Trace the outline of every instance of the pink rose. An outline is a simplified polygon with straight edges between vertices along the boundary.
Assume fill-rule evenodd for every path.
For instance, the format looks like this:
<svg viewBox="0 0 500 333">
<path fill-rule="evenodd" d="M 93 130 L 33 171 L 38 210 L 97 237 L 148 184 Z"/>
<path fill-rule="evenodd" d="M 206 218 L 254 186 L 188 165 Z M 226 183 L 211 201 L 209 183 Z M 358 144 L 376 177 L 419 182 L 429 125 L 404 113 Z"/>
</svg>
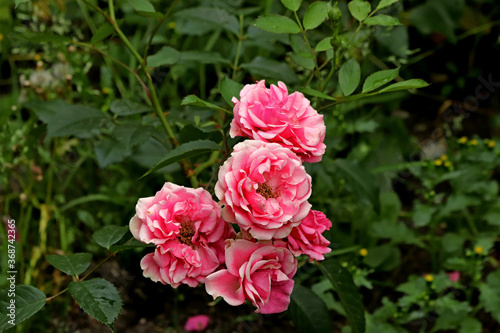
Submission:
<svg viewBox="0 0 500 333">
<path fill-rule="evenodd" d="M 455 271 L 447 273 L 449 277 L 449 280 L 452 282 L 458 282 L 460 279 L 460 271 Z"/>
<path fill-rule="evenodd" d="M 233 110 L 234 118 L 231 124 L 230 137 L 241 136 L 266 142 L 274 142 L 290 149 L 306 162 L 319 162 L 324 154 L 326 146 L 323 142 L 325 137 L 326 128 L 324 123 L 323 116 L 318 114 L 310 105 L 310 101 L 300 92 L 295 92 L 289 95 L 286 86 L 283 82 L 278 82 L 278 87 L 273 85 L 267 90 L 264 79 L 256 84 L 247 85 L 240 91 L 240 100 L 233 98 L 235 105 Z"/>
<path fill-rule="evenodd" d="M 311 207 L 307 200 L 311 194 L 311 178 L 306 172 L 299 158 L 290 150 L 275 143 L 268 143 L 252 140 L 247 140 L 236 145 L 231 156 L 219 170 L 218 181 L 215 187 L 215 194 L 219 198 L 223 217 L 228 222 L 237 223 L 242 229 L 247 231 L 255 238 L 261 240 L 269 240 L 273 238 L 282 238 L 287 237 L 293 227 L 298 225 L 302 219 L 306 217 Z"/>
<path fill-rule="evenodd" d="M 287 239 L 288 247 L 296 257 L 302 254 L 305 254 L 309 256 L 311 260 L 314 259 L 319 261 L 324 259 L 324 254 L 331 252 L 331 249 L 327 246 L 331 243 L 321 234 L 326 230 L 329 230 L 332 226 L 331 222 L 325 215 L 325 214 L 319 211 L 311 210 L 310 212 L 302 221 L 298 226 L 293 228 Z"/>
<path fill-rule="evenodd" d="M 130 229 L 133 236 L 143 243 L 152 243 L 157 245 L 156 251 L 145 256 L 141 262 L 141 266 L 144 271 L 144 276 L 158 282 L 176 287 L 183 283 L 194 286 L 205 281 L 206 276 L 215 271 L 225 261 L 225 240 L 234 237 L 235 233 L 231 225 L 222 219 L 220 209 L 209 193 L 201 188 L 196 189 L 188 188 L 170 183 L 165 183 L 162 189 L 153 197 L 139 199 L 136 208 L 136 215 L 130 220 Z"/>
<path fill-rule="evenodd" d="M 186 322 L 184 328 L 187 331 L 202 331 L 206 329 L 210 320 L 210 317 L 206 315 L 198 315 L 190 317 L 189 317 Z"/>
<path fill-rule="evenodd" d="M 222 296 L 227 303 L 234 306 L 241 305 L 248 299 L 257 307 L 256 311 L 264 314 L 284 312 L 290 303 L 290 297 L 294 284 L 293 277 L 297 268 L 297 261 L 291 252 L 285 248 L 278 248 L 273 246 L 237 238 L 226 250 L 226 269 L 220 270 L 208 276 L 206 282 L 206 292 L 214 297 Z"/>
<path fill-rule="evenodd" d="M 130 229 L 133 236 L 143 243 L 163 244 L 168 241 L 175 240 L 183 244 L 190 245 L 206 244 L 218 242 L 225 237 L 232 234 L 232 227 L 222 220 L 220 210 L 217 204 L 212 198 L 209 192 L 201 188 L 196 189 L 188 188 L 167 182 L 159 192 L 153 197 L 139 198 L 136 208 L 136 215 L 130 220 Z"/>
<path fill-rule="evenodd" d="M 192 287 L 196 287 L 200 283 L 204 283 L 207 276 L 215 271 L 221 264 L 214 249 L 207 246 L 190 246 L 174 241 L 169 241 L 161 245 L 157 246 L 155 252 L 147 254 L 141 261 L 141 267 L 144 272 L 144 276 L 150 278 L 152 281 L 170 285 L 176 289 L 181 283 L 187 284 Z"/>
</svg>

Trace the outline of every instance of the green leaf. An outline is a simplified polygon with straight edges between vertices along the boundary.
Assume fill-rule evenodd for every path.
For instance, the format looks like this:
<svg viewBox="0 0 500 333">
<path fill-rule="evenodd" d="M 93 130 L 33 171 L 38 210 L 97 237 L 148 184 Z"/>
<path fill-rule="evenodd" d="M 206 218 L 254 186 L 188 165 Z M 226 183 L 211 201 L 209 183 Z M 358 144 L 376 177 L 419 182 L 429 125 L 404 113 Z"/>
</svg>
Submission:
<svg viewBox="0 0 500 333">
<path fill-rule="evenodd" d="M 103 40 L 109 36 L 114 32 L 114 28 L 111 24 L 106 22 L 106 23 L 100 26 L 92 37 L 90 42 L 92 43 L 90 44 L 95 44 Z"/>
<path fill-rule="evenodd" d="M 110 111 L 115 114 L 120 116 L 124 116 L 148 112 L 152 112 L 152 110 L 149 106 L 141 104 L 129 100 L 117 99 L 112 101 L 110 107 Z"/>
<path fill-rule="evenodd" d="M 24 33 L 14 34 L 11 35 L 14 39 L 22 42 L 38 44 L 52 42 L 71 42 L 72 40 L 71 38 L 63 36 L 53 34 L 36 32 L 22 32 Z"/>
<path fill-rule="evenodd" d="M 241 67 L 250 71 L 254 75 L 259 75 L 263 77 L 268 77 L 283 81 L 288 84 L 292 84 L 298 82 L 298 78 L 294 71 L 285 63 L 281 61 L 277 61 L 272 59 L 265 58 L 261 56 L 258 56 L 249 63 L 242 64 Z"/>
<path fill-rule="evenodd" d="M 119 144 L 115 139 L 111 138 L 104 138 L 103 140 L 94 145 L 94 152 L 96 156 L 97 162 L 100 168 L 103 169 L 109 165 L 123 161 L 130 153 L 130 149 L 126 147 Z"/>
<path fill-rule="evenodd" d="M 475 318 L 471 317 L 465 317 L 461 322 L 459 326 L 460 328 L 458 333 L 481 333 L 482 331 L 482 325 L 480 321 Z"/>
<path fill-rule="evenodd" d="M 46 260 L 52 265 L 63 272 L 69 275 L 77 276 L 85 271 L 89 266 L 91 262 L 92 256 L 90 253 L 74 253 L 76 254 L 62 255 L 47 255 Z"/>
<path fill-rule="evenodd" d="M 229 106 L 233 107 L 234 105 L 231 98 L 236 97 L 238 100 L 240 96 L 240 92 L 243 88 L 243 84 L 236 82 L 229 78 L 230 77 L 225 76 L 219 83 L 219 89 L 223 97 L 228 104 Z"/>
<path fill-rule="evenodd" d="M 181 105 L 194 105 L 204 107 L 215 110 L 220 111 L 226 111 L 225 109 L 220 107 L 216 105 L 205 101 L 194 95 L 189 95 L 185 97 L 184 97 L 181 103 Z"/>
<path fill-rule="evenodd" d="M 376 9 L 379 10 L 387 7 L 399 1 L 400 0 L 381 0 L 377 6 Z"/>
<path fill-rule="evenodd" d="M 219 53 L 215 52 L 195 51 L 185 51 L 181 53 L 180 60 L 183 61 L 195 61 L 199 62 L 203 64 L 215 64 L 220 63 L 231 64 L 227 59 L 222 57 Z"/>
<path fill-rule="evenodd" d="M 399 68 L 394 68 L 396 69 L 383 70 L 373 73 L 367 77 L 363 85 L 362 93 L 363 93 L 372 91 L 381 86 L 391 81 L 396 78 L 399 74 Z"/>
<path fill-rule="evenodd" d="M 153 5 L 147 0 L 129 0 L 130 5 L 132 6 L 135 11 L 140 12 L 155 12 L 155 9 Z"/>
<path fill-rule="evenodd" d="M 148 67 L 158 67 L 168 65 L 172 65 L 176 63 L 180 58 L 181 53 L 175 49 L 169 46 L 165 46 L 156 53 L 147 57 L 147 63 Z"/>
<path fill-rule="evenodd" d="M 300 332 L 313 333 L 331 332 L 333 327 L 328 310 L 324 302 L 315 294 L 309 289 L 304 287 L 299 284 L 295 284 L 293 291 L 290 298 L 291 300 L 288 315 Z"/>
<path fill-rule="evenodd" d="M 392 84 L 384 88 L 379 91 L 380 93 L 385 92 L 390 92 L 395 91 L 412 89 L 421 88 L 429 86 L 429 84 L 423 80 L 419 79 L 411 79 Z"/>
<path fill-rule="evenodd" d="M 364 307 L 361 296 L 353 281 L 351 274 L 344 268 L 333 258 L 323 261 L 319 266 L 324 276 L 329 279 L 338 295 L 346 311 L 348 321 L 349 321 L 353 333 L 361 333 L 365 332 L 365 326 Z"/>
<path fill-rule="evenodd" d="M 378 184 L 374 176 L 360 167 L 360 166 L 353 162 L 345 159 L 336 159 L 334 163 L 339 174 L 341 176 L 346 179 L 346 182 L 352 190 L 361 200 L 372 204 L 375 210 L 379 211 L 379 189 Z"/>
<path fill-rule="evenodd" d="M 322 24 L 322 23 L 328 19 L 328 13 L 331 7 L 328 2 L 316 1 L 311 4 L 308 8 L 304 16 L 303 21 L 303 25 L 305 30 L 310 30 L 315 28 Z"/>
<path fill-rule="evenodd" d="M 434 207 L 416 202 L 414 206 L 413 217 L 413 221 L 415 226 L 417 227 L 421 227 L 426 226 L 430 223 L 432 216 L 435 212 L 436 210 Z"/>
<path fill-rule="evenodd" d="M 258 17 L 254 22 L 254 26 L 263 30 L 274 33 L 281 34 L 297 34 L 301 32 L 300 27 L 294 21 L 287 17 L 279 15 L 269 14 L 271 15 L 266 15 Z"/>
<path fill-rule="evenodd" d="M 178 161 L 205 153 L 210 151 L 221 150 L 220 146 L 212 141 L 206 140 L 199 140 L 195 141 L 192 141 L 178 146 L 174 149 L 169 152 L 156 164 L 141 177 L 141 178 L 155 171 Z"/>
<path fill-rule="evenodd" d="M 339 83 L 342 90 L 345 96 L 349 96 L 354 92 L 358 85 L 360 81 L 360 66 L 354 58 L 352 58 L 342 65 L 339 72 Z"/>
<path fill-rule="evenodd" d="M 379 15 L 367 18 L 363 23 L 367 25 L 392 26 L 401 25 L 400 21 L 396 18 L 391 16 L 380 14 Z"/>
<path fill-rule="evenodd" d="M 449 232 L 448 232 L 441 238 L 442 248 L 448 257 L 450 252 L 451 253 L 455 252 L 459 253 L 462 251 L 464 243 L 466 240 L 465 236 L 460 234 Z"/>
<path fill-rule="evenodd" d="M 18 5 L 19 7 L 19 5 L 25 3 L 27 3 L 31 0 L 15 0 L 15 5 L 16 9 Z"/>
<path fill-rule="evenodd" d="M 300 66 L 310 70 L 313 70 L 315 66 L 314 64 L 314 60 L 313 59 L 309 57 L 307 58 L 300 55 L 294 52 L 288 52 L 287 54 L 289 55 L 293 62 Z"/>
<path fill-rule="evenodd" d="M 44 293 L 37 288 L 27 285 L 15 285 L 15 296 L 10 293 L 9 289 L 4 289 L 0 291 L 0 332 L 1 332 L 14 326 L 11 320 L 14 319 L 10 316 L 10 309 L 7 308 L 12 305 L 11 301 L 15 299 L 15 325 L 18 325 L 42 309 L 46 302 L 46 297 Z"/>
<path fill-rule="evenodd" d="M 82 105 L 71 105 L 61 100 L 57 100 L 48 102 L 40 101 L 31 101 L 25 104 L 27 107 L 35 112 L 41 121 L 48 124 L 48 128 L 47 139 L 54 137 L 59 137 L 69 135 L 74 135 L 83 138 L 87 138 L 99 132 L 99 129 L 103 124 L 108 122 L 109 118 L 99 110 L 94 108 Z"/>
<path fill-rule="evenodd" d="M 281 0 L 281 3 L 288 9 L 295 12 L 296 11 L 300 8 L 302 1 L 303 0 Z"/>
<path fill-rule="evenodd" d="M 307 88 L 302 88 L 300 91 L 305 94 L 321 98 L 333 101 L 337 101 L 336 100 L 335 98 L 317 90 L 311 88 L 305 87 Z"/>
<path fill-rule="evenodd" d="M 401 210 L 401 202 L 398 195 L 393 191 L 386 192 L 381 192 L 379 196 L 381 211 L 380 215 L 382 219 L 388 221 L 393 222 L 397 221 L 399 214 Z"/>
<path fill-rule="evenodd" d="M 331 38 L 332 37 L 327 37 L 318 42 L 318 43 L 315 48 L 315 52 L 318 52 L 325 51 L 333 49 L 333 48 L 330 42 Z"/>
<path fill-rule="evenodd" d="M 69 291 L 81 308 L 98 321 L 111 326 L 120 312 L 122 307 L 122 300 L 117 290 L 113 284 L 106 280 L 101 278 L 96 278 L 94 279 L 69 283 Z"/>
<path fill-rule="evenodd" d="M 360 22 L 364 20 L 370 12 L 371 10 L 371 6 L 369 2 L 360 0 L 354 0 L 348 3 L 348 8 L 352 16 Z"/>
<path fill-rule="evenodd" d="M 226 11 L 222 9 L 218 8 L 204 7 L 195 7 L 193 8 L 188 8 L 180 11 L 175 14 L 176 17 L 179 17 L 192 22 L 202 23 L 203 25 L 213 29 L 217 29 L 222 28 L 230 32 L 235 35 L 239 35 L 239 25 L 238 20 L 235 16 L 231 15 Z"/>
<path fill-rule="evenodd" d="M 112 130 L 111 134 L 128 152 L 132 148 L 145 142 L 149 139 L 152 134 L 153 130 L 153 126 L 147 126 L 143 125 L 139 122 L 135 121 L 125 122 L 118 125 Z"/>
<path fill-rule="evenodd" d="M 126 234 L 129 229 L 129 226 L 113 226 L 109 225 L 111 226 L 106 226 L 99 230 L 94 233 L 92 237 L 98 245 L 107 249 L 110 249 L 111 245 L 116 243 Z"/>
<path fill-rule="evenodd" d="M 142 248 L 151 247 L 155 247 L 155 245 L 153 244 L 146 244 L 141 242 L 134 238 L 132 238 L 128 240 L 123 244 L 117 245 L 113 245 L 109 248 L 110 252 L 116 253 L 122 251 L 132 249 Z"/>
</svg>

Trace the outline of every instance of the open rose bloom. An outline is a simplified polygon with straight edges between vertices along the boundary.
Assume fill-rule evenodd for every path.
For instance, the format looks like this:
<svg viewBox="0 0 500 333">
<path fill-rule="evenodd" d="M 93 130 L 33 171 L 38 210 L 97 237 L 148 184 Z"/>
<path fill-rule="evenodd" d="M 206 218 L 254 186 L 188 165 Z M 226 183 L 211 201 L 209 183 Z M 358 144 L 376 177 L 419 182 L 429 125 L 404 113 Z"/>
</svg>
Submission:
<svg viewBox="0 0 500 333">
<path fill-rule="evenodd" d="M 225 260 L 224 248 L 225 240 L 234 236 L 234 231 L 230 225 L 221 218 L 220 208 L 208 192 L 201 188 L 195 189 L 187 188 L 166 182 L 162 189 L 154 197 L 140 198 L 136 206 L 136 215 L 130 220 L 130 229 L 133 236 L 140 241 L 147 244 L 151 243 L 157 245 L 156 251 L 145 256 L 141 262 L 145 275 L 153 280 L 176 287 L 183 283 L 193 286 L 205 281 L 206 276 L 216 270 Z"/>
<path fill-rule="evenodd" d="M 310 105 L 310 101 L 300 92 L 295 92 L 289 95 L 286 85 L 282 82 L 278 82 L 278 86 L 272 85 L 268 90 L 263 79 L 255 84 L 245 86 L 240 93 L 240 100 L 233 98 L 235 105 L 233 110 L 234 118 L 231 124 L 230 137 L 241 136 L 265 142 L 274 142 L 290 149 L 295 153 L 305 162 L 319 162 L 324 154 L 326 146 L 323 142 L 325 137 L 326 128 L 324 123 L 323 116 L 318 114 Z"/>
<path fill-rule="evenodd" d="M 206 285 L 207 292 L 214 297 L 222 296 L 227 303 L 234 306 L 243 304 L 246 300 L 250 300 L 257 309 L 256 311 L 264 314 L 284 312 L 290 303 L 290 297 L 294 284 L 293 276 L 297 268 L 297 261 L 288 249 L 237 238 L 226 251 L 226 264 L 227 268 L 214 273 L 207 278 Z"/>
<path fill-rule="evenodd" d="M 293 227 L 298 225 L 302 219 L 306 217 L 311 207 L 307 200 L 311 194 L 311 178 L 306 172 L 299 158 L 290 150 L 275 143 L 268 143 L 252 140 L 247 140 L 236 145 L 231 156 L 219 170 L 219 180 L 215 187 L 215 194 L 219 198 L 222 209 L 223 218 L 229 222 L 236 223 L 255 238 L 259 240 L 268 240 L 287 237 Z"/>
</svg>

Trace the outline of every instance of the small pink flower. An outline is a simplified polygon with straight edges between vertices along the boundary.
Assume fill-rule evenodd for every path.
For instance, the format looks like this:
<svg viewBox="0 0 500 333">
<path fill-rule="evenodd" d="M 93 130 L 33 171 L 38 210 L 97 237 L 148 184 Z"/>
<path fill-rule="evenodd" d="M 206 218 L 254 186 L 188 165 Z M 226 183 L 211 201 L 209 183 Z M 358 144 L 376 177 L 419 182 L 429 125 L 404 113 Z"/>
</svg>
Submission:
<svg viewBox="0 0 500 333">
<path fill-rule="evenodd" d="M 278 86 L 272 85 L 267 90 L 264 79 L 256 84 L 247 85 L 240 91 L 240 100 L 233 98 L 235 105 L 233 110 L 234 118 L 231 124 L 230 137 L 241 136 L 266 142 L 275 142 L 290 149 L 295 153 L 305 162 L 319 162 L 324 154 L 326 146 L 323 142 L 325 137 L 326 128 L 324 123 L 323 116 L 318 114 L 310 105 L 310 101 L 300 92 L 295 92 L 289 95 L 286 85 L 282 82 L 278 82 Z"/>
<path fill-rule="evenodd" d="M 291 252 L 287 249 L 237 238 L 226 250 L 226 269 L 220 270 L 208 276 L 205 284 L 207 292 L 215 298 L 221 295 L 227 303 L 234 306 L 240 305 L 249 300 L 257 307 L 256 311 L 264 314 L 284 312 L 290 303 L 290 297 L 294 284 L 293 276 L 297 268 L 297 261 Z"/>
<path fill-rule="evenodd" d="M 305 217 L 299 225 L 293 228 L 290 234 L 287 238 L 289 248 L 296 257 L 304 253 L 309 256 L 311 260 L 314 259 L 319 261 L 324 259 L 324 254 L 331 252 L 331 249 L 327 246 L 331 243 L 321 234 L 326 230 L 329 230 L 332 226 L 331 222 L 325 215 L 325 214 L 319 211 L 311 210 L 309 214 Z"/>
<path fill-rule="evenodd" d="M 293 227 L 298 225 L 302 219 L 306 217 L 311 207 L 307 200 L 311 194 L 311 178 L 306 172 L 299 158 L 290 150 L 275 143 L 268 143 L 252 140 L 247 140 L 236 145 L 231 156 L 219 170 L 218 181 L 215 187 L 215 194 L 219 198 L 223 217 L 227 222 L 236 223 L 243 229 L 247 231 L 255 238 L 259 240 L 269 240 L 273 238 L 282 238 L 287 237 Z"/>
<path fill-rule="evenodd" d="M 448 272 L 449 280 L 453 282 L 458 282 L 460 279 L 460 272 L 458 271 L 454 271 L 449 273 Z"/>
<path fill-rule="evenodd" d="M 206 276 L 215 271 L 225 261 L 225 240 L 234 237 L 235 233 L 231 225 L 222 219 L 220 209 L 209 193 L 201 188 L 195 189 L 187 188 L 166 182 L 162 189 L 153 197 L 139 199 L 136 208 L 136 215 L 130 220 L 130 229 L 133 236 L 143 243 L 152 243 L 157 245 L 156 251 L 145 256 L 141 262 L 141 267 L 144 271 L 144 276 L 150 278 L 154 281 L 172 285 L 176 289 L 182 282 L 193 287 L 200 283 L 204 283 Z"/>
<path fill-rule="evenodd" d="M 196 287 L 200 283 L 204 283 L 207 276 L 215 271 L 221 264 L 214 249 L 207 246 L 195 246 L 191 247 L 174 241 L 170 241 L 157 247 L 154 253 L 149 253 L 142 259 L 140 264 L 143 271 L 144 276 L 150 278 L 152 281 L 170 285 L 176 289 L 182 283 L 187 284 L 192 287 Z"/>
<path fill-rule="evenodd" d="M 202 331 L 206 329 L 210 320 L 210 317 L 206 315 L 195 315 L 197 316 L 192 316 L 188 318 L 185 324 L 184 329 L 187 331 Z"/>
</svg>

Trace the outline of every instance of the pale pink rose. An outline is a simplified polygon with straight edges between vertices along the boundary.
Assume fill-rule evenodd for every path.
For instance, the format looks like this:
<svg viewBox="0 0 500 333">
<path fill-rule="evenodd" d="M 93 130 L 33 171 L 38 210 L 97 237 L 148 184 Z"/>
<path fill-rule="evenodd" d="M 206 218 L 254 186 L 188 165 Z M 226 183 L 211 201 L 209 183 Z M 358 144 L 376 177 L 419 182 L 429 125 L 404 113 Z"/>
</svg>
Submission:
<svg viewBox="0 0 500 333">
<path fill-rule="evenodd" d="M 214 249 L 210 247 L 201 245 L 190 246 L 174 241 L 169 241 L 157 247 L 154 253 L 149 253 L 142 259 L 140 264 L 143 271 L 144 276 L 150 278 L 152 281 L 170 285 L 176 289 L 182 283 L 187 284 L 192 287 L 196 287 L 200 283 L 204 283 L 207 276 L 215 271 L 221 264 Z"/>
<path fill-rule="evenodd" d="M 197 316 L 192 316 L 188 318 L 185 324 L 184 329 L 187 331 L 202 331 L 206 329 L 210 320 L 210 317 L 206 315 L 195 315 Z"/>
<path fill-rule="evenodd" d="M 311 194 L 311 178 L 306 172 L 299 158 L 290 150 L 275 143 L 268 143 L 252 140 L 247 140 L 236 145 L 231 156 L 219 170 L 218 181 L 215 187 L 215 194 L 219 198 L 223 217 L 226 221 L 239 224 L 240 228 L 247 231 L 255 238 L 259 240 L 269 240 L 273 238 L 282 238 L 287 237 L 293 227 L 298 225 L 302 219 L 306 217 L 311 207 L 307 200 Z"/>
<path fill-rule="evenodd" d="M 290 149 L 295 153 L 305 162 L 319 162 L 324 154 L 326 146 L 323 142 L 325 137 L 326 127 L 323 119 L 323 115 L 319 115 L 310 105 L 310 101 L 300 92 L 295 92 L 289 95 L 286 86 L 283 82 L 278 82 L 278 86 L 272 85 L 267 90 L 264 79 L 256 84 L 247 85 L 240 91 L 240 101 L 233 97 L 234 109 L 233 108 L 234 118 L 231 124 L 230 137 L 241 136 L 266 142 L 274 142 Z"/>
<path fill-rule="evenodd" d="M 130 220 L 130 229 L 133 236 L 143 243 L 163 244 L 168 241 L 175 240 L 183 244 L 191 245 L 206 244 L 218 242 L 225 237 L 231 237 L 234 232 L 229 224 L 222 220 L 219 206 L 212 198 L 209 192 L 201 188 L 193 189 L 166 182 L 160 191 L 154 196 L 139 199 L 136 208 L 136 215 Z"/>
<path fill-rule="evenodd" d="M 449 280 L 453 282 L 458 282 L 460 279 L 460 272 L 458 271 L 454 271 L 449 273 L 448 272 Z"/>
<path fill-rule="evenodd" d="M 297 268 L 297 261 L 291 252 L 287 249 L 241 239 L 236 239 L 226 250 L 226 269 L 220 270 L 208 276 L 205 284 L 207 292 L 215 298 L 221 295 L 227 303 L 234 306 L 241 305 L 248 299 L 257 307 L 256 311 L 264 314 L 284 312 L 290 303 L 290 295 L 293 289 L 294 283 L 292 278 Z"/>
<path fill-rule="evenodd" d="M 314 259 L 319 261 L 324 259 L 324 254 L 331 252 L 331 249 L 327 246 L 331 243 L 322 235 L 325 230 L 329 230 L 332 226 L 331 222 L 325 215 L 325 214 L 319 211 L 311 210 L 310 212 L 302 221 L 298 226 L 293 228 L 287 239 L 288 247 L 296 257 L 302 254 L 305 254 L 309 256 L 311 260 Z"/>
</svg>

